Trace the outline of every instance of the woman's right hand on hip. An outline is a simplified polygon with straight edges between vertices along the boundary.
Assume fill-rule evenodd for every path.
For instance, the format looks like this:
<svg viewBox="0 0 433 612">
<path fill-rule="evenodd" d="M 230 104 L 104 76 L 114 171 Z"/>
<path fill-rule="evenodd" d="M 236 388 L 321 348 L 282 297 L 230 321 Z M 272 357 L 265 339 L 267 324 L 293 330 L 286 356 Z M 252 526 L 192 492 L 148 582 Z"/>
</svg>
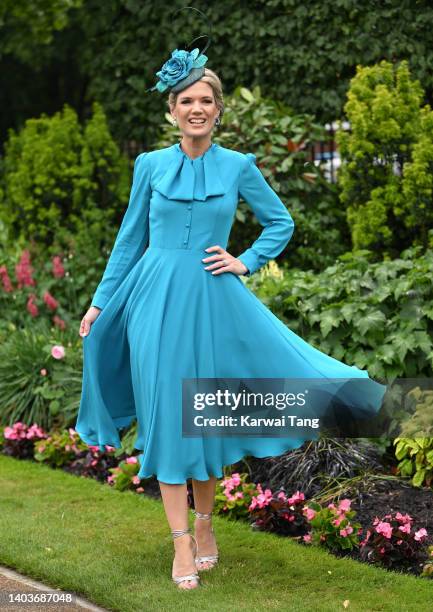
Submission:
<svg viewBox="0 0 433 612">
<path fill-rule="evenodd" d="M 82 319 L 79 332 L 80 336 L 84 337 L 88 335 L 90 331 L 92 323 L 96 320 L 102 310 L 94 306 L 91 306 L 86 313 Z"/>
</svg>

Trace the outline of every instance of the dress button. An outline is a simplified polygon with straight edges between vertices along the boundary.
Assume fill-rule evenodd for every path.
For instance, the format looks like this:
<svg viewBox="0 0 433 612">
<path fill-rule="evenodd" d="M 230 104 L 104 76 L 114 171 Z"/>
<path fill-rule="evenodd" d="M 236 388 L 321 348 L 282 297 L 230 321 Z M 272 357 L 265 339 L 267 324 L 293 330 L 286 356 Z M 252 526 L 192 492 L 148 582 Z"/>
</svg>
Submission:
<svg viewBox="0 0 433 612">
<path fill-rule="evenodd" d="M 189 228 L 190 226 L 189 222 L 187 225 L 186 223 L 186 228 Z"/>
<path fill-rule="evenodd" d="M 184 240 L 183 243 L 186 244 L 187 244 L 187 240 Z"/>
<path fill-rule="evenodd" d="M 188 205 L 188 210 L 191 210 L 192 206 L 190 205 Z"/>
</svg>

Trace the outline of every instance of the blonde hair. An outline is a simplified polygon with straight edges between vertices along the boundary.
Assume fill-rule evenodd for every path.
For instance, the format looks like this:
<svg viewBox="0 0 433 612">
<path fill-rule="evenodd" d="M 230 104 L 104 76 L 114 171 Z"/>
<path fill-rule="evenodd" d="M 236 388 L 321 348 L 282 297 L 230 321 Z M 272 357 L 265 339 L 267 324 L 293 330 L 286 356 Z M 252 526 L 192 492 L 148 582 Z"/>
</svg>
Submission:
<svg viewBox="0 0 433 612">
<path fill-rule="evenodd" d="M 204 76 L 199 80 L 209 84 L 212 88 L 215 101 L 216 105 L 220 112 L 219 117 L 221 121 L 224 111 L 224 104 L 222 86 L 221 80 L 215 72 L 208 68 L 205 68 Z M 180 92 L 170 92 L 167 102 L 170 110 L 176 105 L 177 98 Z"/>
</svg>

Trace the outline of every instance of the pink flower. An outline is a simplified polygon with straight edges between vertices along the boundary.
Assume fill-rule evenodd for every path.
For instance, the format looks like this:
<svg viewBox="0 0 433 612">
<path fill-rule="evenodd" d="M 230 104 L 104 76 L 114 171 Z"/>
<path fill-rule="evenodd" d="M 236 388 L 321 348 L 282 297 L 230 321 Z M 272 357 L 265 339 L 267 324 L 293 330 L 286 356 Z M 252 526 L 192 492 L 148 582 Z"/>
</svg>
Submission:
<svg viewBox="0 0 433 612">
<path fill-rule="evenodd" d="M 34 279 L 32 277 L 33 269 L 30 264 L 30 254 L 28 250 L 24 250 L 21 257 L 19 263 L 15 267 L 15 271 L 19 289 L 25 286 L 33 286 L 36 284 Z"/>
<path fill-rule="evenodd" d="M 137 475 L 132 478 L 132 480 L 133 484 L 137 485 L 140 484 L 141 480 L 140 477 L 137 476 Z"/>
<path fill-rule="evenodd" d="M 338 517 L 332 521 L 332 524 L 337 527 L 339 526 L 344 519 L 343 517 Z"/>
<path fill-rule="evenodd" d="M 51 295 L 49 291 L 45 291 L 43 295 L 43 298 L 44 302 L 50 310 L 56 310 L 59 304 L 57 300 Z"/>
<path fill-rule="evenodd" d="M 417 541 L 421 541 L 426 538 L 428 534 L 425 528 L 421 528 L 421 529 L 416 532 L 415 531 L 414 538 Z"/>
<path fill-rule="evenodd" d="M 116 447 L 111 446 L 107 445 L 106 444 L 105 448 L 107 452 L 112 452 L 116 450 Z M 98 448 L 97 446 L 96 448 Z"/>
<path fill-rule="evenodd" d="M 59 360 L 65 357 L 65 350 L 63 346 L 59 345 L 54 345 L 51 350 L 51 353 L 52 357 Z"/>
<path fill-rule="evenodd" d="M 144 488 L 142 487 L 138 487 L 137 489 L 136 487 L 136 492 L 138 493 L 142 493 L 144 492 Z"/>
<path fill-rule="evenodd" d="M 349 511 L 351 506 L 351 500 L 349 499 L 344 499 L 340 501 L 339 506 L 339 510 L 345 512 Z"/>
<path fill-rule="evenodd" d="M 409 534 L 411 529 L 411 525 L 410 523 L 406 523 L 406 524 L 400 526 L 399 529 L 400 531 L 404 533 L 408 533 Z"/>
<path fill-rule="evenodd" d="M 61 257 L 59 256 L 54 256 L 52 260 L 52 268 L 53 276 L 57 278 L 60 278 L 64 276 L 65 272 L 64 268 L 61 261 Z"/>
<path fill-rule="evenodd" d="M 386 522 L 379 522 L 377 526 L 376 527 L 376 532 L 383 535 L 385 538 L 390 539 L 392 536 L 392 527 L 390 523 Z"/>
<path fill-rule="evenodd" d="M 280 491 L 277 495 L 277 499 L 279 499 L 283 501 L 286 501 L 286 496 L 284 492 L 282 491 Z"/>
<path fill-rule="evenodd" d="M 311 534 L 307 534 L 303 536 L 303 541 L 308 543 L 311 542 L 312 538 Z"/>
<path fill-rule="evenodd" d="M 352 533 L 353 532 L 353 528 L 349 525 L 342 529 L 340 531 L 340 535 L 344 537 L 346 537 Z"/>
<path fill-rule="evenodd" d="M 232 483 L 234 487 L 238 486 L 241 484 L 241 480 L 240 475 L 239 473 L 233 473 L 232 476 Z"/>
<path fill-rule="evenodd" d="M 403 539 L 402 541 L 401 539 L 396 542 L 397 545 L 401 545 L 403 541 Z"/>
<path fill-rule="evenodd" d="M 4 287 L 5 292 L 11 292 L 13 291 L 13 287 L 10 279 L 8 273 L 6 266 L 0 266 L 0 275 L 2 279 L 3 289 Z"/>
<path fill-rule="evenodd" d="M 107 477 L 107 482 L 108 484 L 112 484 L 113 483 L 115 479 L 114 475 L 111 475 Z"/>
<path fill-rule="evenodd" d="M 332 510 L 336 510 L 336 506 L 332 503 L 331 503 L 327 505 L 328 509 Z"/>
<path fill-rule="evenodd" d="M 307 519 L 308 520 L 310 521 L 315 517 L 316 513 L 314 510 L 308 507 L 304 508 L 304 513 Z"/>
<path fill-rule="evenodd" d="M 395 516 L 396 520 L 403 524 L 406 524 L 412 522 L 413 519 L 411 518 L 409 514 L 406 514 L 404 515 L 399 512 L 397 512 Z"/>
<path fill-rule="evenodd" d="M 305 500 L 305 495 L 302 493 L 298 491 L 296 491 L 288 500 L 288 504 L 291 505 Z"/>
<path fill-rule="evenodd" d="M 88 449 L 89 448 L 91 452 L 97 453 L 99 451 L 99 447 L 94 445 L 88 445 Z"/>
<path fill-rule="evenodd" d="M 381 547 L 379 551 L 379 553 L 383 555 L 385 552 L 385 548 L 383 547 Z"/>
<path fill-rule="evenodd" d="M 44 368 L 43 367 L 40 371 L 40 373 L 42 376 L 46 376 L 47 374 L 47 370 Z"/>
<path fill-rule="evenodd" d="M 326 541 L 326 535 L 322 534 L 320 536 L 320 541 Z"/>
<path fill-rule="evenodd" d="M 236 498 L 240 499 L 244 497 L 244 496 L 243 492 L 239 491 L 235 493 L 235 498 Z"/>
<path fill-rule="evenodd" d="M 137 457 L 133 456 L 126 458 L 126 463 L 129 464 L 136 464 L 138 462 Z"/>
</svg>

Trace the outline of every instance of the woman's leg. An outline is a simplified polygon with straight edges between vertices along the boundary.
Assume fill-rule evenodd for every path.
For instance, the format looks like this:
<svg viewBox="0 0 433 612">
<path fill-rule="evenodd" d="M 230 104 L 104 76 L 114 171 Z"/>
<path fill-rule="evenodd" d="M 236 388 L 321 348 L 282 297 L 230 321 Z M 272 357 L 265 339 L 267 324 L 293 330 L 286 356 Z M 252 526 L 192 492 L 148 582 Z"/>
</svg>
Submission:
<svg viewBox="0 0 433 612">
<path fill-rule="evenodd" d="M 217 480 L 215 476 L 206 481 L 201 481 L 192 479 L 192 484 L 195 510 L 201 513 L 209 513 L 213 510 L 215 499 L 215 492 Z M 212 520 L 206 520 L 195 517 L 195 536 L 197 541 L 198 549 L 200 556 L 211 555 L 217 554 L 218 550 L 216 544 L 215 536 L 212 531 Z M 208 569 L 212 567 L 213 563 L 209 561 L 204 561 L 199 565 L 199 569 Z"/>
<path fill-rule="evenodd" d="M 186 484 L 169 484 L 159 481 L 160 489 L 166 515 L 171 530 L 182 530 L 188 528 L 188 517 L 187 488 Z M 188 533 L 174 539 L 175 559 L 174 557 L 172 572 L 174 576 L 180 576 L 194 574 L 197 570 L 194 559 L 194 548 L 191 536 Z M 197 588 L 198 582 L 189 580 L 184 582 L 180 583 L 179 588 L 188 589 Z"/>
</svg>

